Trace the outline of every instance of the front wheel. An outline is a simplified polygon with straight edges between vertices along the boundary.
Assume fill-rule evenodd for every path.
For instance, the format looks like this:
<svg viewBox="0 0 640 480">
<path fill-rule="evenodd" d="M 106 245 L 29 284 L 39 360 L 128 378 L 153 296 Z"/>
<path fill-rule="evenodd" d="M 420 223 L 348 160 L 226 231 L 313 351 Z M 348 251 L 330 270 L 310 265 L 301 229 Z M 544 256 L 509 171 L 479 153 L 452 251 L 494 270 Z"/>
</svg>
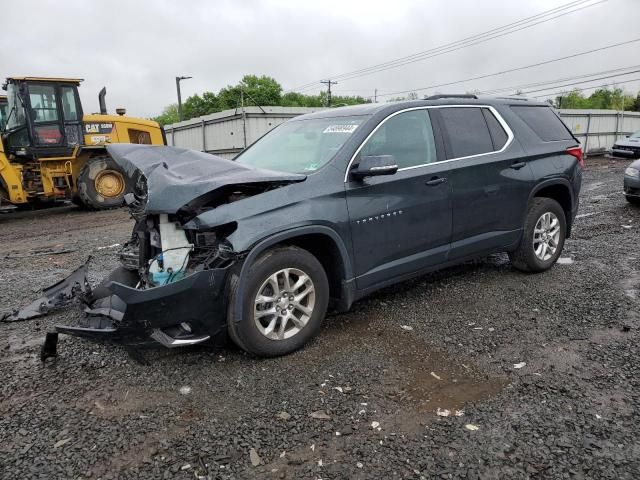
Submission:
<svg viewBox="0 0 640 480">
<path fill-rule="evenodd" d="M 532 201 L 526 216 L 523 234 L 520 244 L 517 249 L 509 254 L 513 266 L 521 271 L 530 272 L 541 272 L 550 268 L 558 259 L 562 251 L 566 236 L 566 219 L 564 211 L 558 202 L 550 198 L 536 197 Z"/>
<path fill-rule="evenodd" d="M 82 168 L 78 176 L 78 198 L 85 207 L 92 209 L 105 209 L 118 207 L 123 205 L 124 195 L 132 190 L 132 184 L 131 180 L 127 178 L 113 159 L 108 154 L 90 158 Z"/>
<path fill-rule="evenodd" d="M 256 356 L 270 357 L 288 354 L 300 348 L 318 332 L 327 310 L 329 295 L 329 288 L 326 274 L 320 262 L 308 251 L 291 246 L 271 250 L 260 256 L 249 269 L 243 304 L 243 315 L 239 321 L 234 321 L 235 317 L 233 307 L 236 301 L 237 289 L 237 282 L 232 281 L 230 289 L 230 302 L 228 328 L 230 337 L 239 347 Z"/>
<path fill-rule="evenodd" d="M 625 195 L 627 202 L 634 205 L 640 205 L 640 197 L 637 196 Z"/>
</svg>

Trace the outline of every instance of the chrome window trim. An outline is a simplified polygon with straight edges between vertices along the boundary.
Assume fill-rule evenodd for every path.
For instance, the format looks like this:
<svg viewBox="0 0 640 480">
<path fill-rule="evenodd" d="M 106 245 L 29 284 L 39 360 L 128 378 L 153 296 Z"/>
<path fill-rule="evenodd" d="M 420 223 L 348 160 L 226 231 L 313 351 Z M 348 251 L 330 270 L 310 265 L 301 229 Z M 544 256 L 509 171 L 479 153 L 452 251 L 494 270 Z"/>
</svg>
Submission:
<svg viewBox="0 0 640 480">
<path fill-rule="evenodd" d="M 351 158 L 347 167 L 344 178 L 344 183 L 348 182 L 348 177 L 354 160 L 367 142 L 387 120 L 397 115 L 410 111 L 449 108 L 485 108 L 489 109 L 505 131 L 508 137 L 506 142 L 500 150 L 449 159 L 407 167 L 399 168 L 398 172 L 420 168 L 431 165 L 440 164 L 467 159 L 496 154 L 501 153 L 507 149 L 514 139 L 514 135 L 508 124 L 494 107 L 490 105 L 471 105 L 462 104 L 458 105 L 444 105 L 413 107 L 404 109 L 393 113 L 384 118 L 362 142 Z"/>
</svg>

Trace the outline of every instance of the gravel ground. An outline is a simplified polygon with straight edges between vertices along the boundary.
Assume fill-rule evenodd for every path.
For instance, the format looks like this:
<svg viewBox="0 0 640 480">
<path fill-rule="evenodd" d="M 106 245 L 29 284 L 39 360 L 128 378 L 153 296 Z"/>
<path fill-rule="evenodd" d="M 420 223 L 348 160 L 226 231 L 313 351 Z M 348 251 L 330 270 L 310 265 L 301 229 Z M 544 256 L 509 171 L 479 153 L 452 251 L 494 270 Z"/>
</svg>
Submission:
<svg viewBox="0 0 640 480">
<path fill-rule="evenodd" d="M 137 364 L 122 348 L 61 336 L 58 359 L 41 365 L 38 352 L 45 332 L 57 323 L 73 323 L 78 314 L 74 307 L 37 320 L 0 325 L 0 478 L 207 479 L 265 478 L 308 479 L 456 478 L 637 479 L 640 474 L 640 436 L 637 432 L 640 391 L 638 356 L 640 258 L 636 247 L 640 210 L 627 205 L 621 193 L 622 172 L 628 162 L 600 158 L 588 160 L 578 221 L 562 257 L 568 259 L 545 274 L 525 275 L 512 270 L 505 255 L 495 256 L 392 287 L 356 304 L 352 312 L 328 318 L 319 337 L 301 351 L 284 358 L 259 361 L 228 345 L 216 350 L 201 348 L 173 351 L 155 347 L 144 352 L 150 365 Z M 41 288 L 66 275 L 92 253 L 92 280 L 96 281 L 117 264 L 115 243 L 124 242 L 132 227 L 125 211 L 86 213 L 67 207 L 53 210 L 0 216 L 1 272 L 0 311 L 33 299 Z M 63 254 L 25 257 L 31 252 L 62 248 L 74 250 Z"/>
</svg>

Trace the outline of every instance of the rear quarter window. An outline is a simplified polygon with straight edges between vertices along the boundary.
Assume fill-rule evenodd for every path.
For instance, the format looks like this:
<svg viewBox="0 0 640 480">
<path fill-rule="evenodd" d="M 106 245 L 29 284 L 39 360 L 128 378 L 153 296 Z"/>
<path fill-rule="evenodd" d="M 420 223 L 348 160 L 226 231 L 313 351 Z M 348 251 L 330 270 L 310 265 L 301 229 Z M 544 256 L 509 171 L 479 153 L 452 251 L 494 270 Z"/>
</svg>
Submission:
<svg viewBox="0 0 640 480">
<path fill-rule="evenodd" d="M 494 150 L 498 151 L 502 149 L 505 145 L 508 139 L 508 136 L 504 129 L 494 115 L 489 109 L 483 108 L 483 113 L 493 141 Z"/>
<path fill-rule="evenodd" d="M 543 141 L 548 142 L 552 141 L 573 140 L 573 136 L 564 124 L 549 107 L 541 106 L 511 106 L 512 111 Z"/>
</svg>

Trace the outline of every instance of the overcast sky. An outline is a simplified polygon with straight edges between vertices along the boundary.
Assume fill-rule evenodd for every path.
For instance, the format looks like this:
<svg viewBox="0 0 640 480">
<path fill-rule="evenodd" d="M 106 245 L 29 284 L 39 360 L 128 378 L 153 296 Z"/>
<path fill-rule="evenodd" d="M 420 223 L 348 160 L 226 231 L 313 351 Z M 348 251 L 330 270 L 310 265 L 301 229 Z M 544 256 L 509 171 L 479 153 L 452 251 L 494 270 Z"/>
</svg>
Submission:
<svg viewBox="0 0 640 480">
<path fill-rule="evenodd" d="M 98 111 L 97 93 L 103 85 L 108 88 L 107 104 L 111 111 L 123 105 L 130 115 L 147 117 L 159 114 L 164 106 L 176 101 L 175 75 L 190 75 L 194 78 L 183 82 L 183 97 L 235 83 L 245 74 L 265 74 L 276 78 L 286 89 L 433 48 L 567 4 L 569 0 L 325 0 L 320 1 L 284 0 L 111 0 L 107 2 L 80 0 L 23 0 L 3 3 L 2 12 L 0 75 L 64 76 L 85 78 L 81 88 L 85 112 Z M 333 90 L 338 93 L 372 96 L 375 88 L 380 94 L 432 85 L 539 62 L 640 37 L 640 0 L 609 0 L 593 7 L 481 44 L 399 68 L 341 82 Z M 570 77 L 640 64 L 640 42 L 546 66 L 419 93 L 480 91 Z M 640 89 L 640 80 L 622 86 L 635 93 Z M 640 73 L 619 77 L 618 81 L 640 78 Z M 323 87 L 319 84 L 307 93 L 317 92 Z M 594 85 L 616 80 L 593 81 Z"/>
</svg>

